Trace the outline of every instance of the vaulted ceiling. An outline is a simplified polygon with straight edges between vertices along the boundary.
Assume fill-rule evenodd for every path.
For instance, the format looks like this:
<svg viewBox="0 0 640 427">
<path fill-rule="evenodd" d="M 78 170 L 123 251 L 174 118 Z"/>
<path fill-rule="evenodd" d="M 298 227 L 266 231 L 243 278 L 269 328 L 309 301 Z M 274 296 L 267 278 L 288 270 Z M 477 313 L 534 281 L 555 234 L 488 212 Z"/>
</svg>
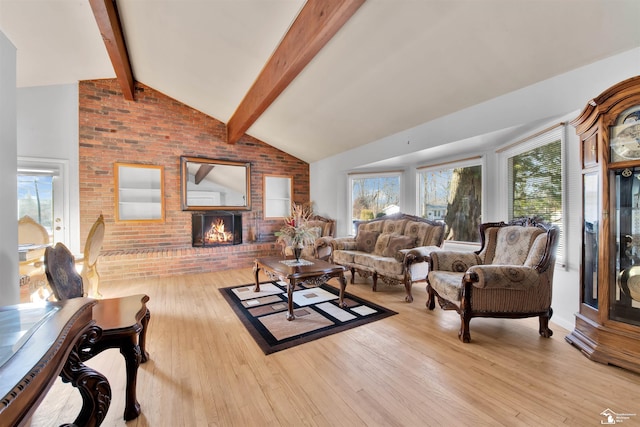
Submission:
<svg viewBox="0 0 640 427">
<path fill-rule="evenodd" d="M 307 162 L 317 161 L 621 52 L 640 46 L 640 0 L 368 0 L 351 12 L 342 27 L 263 111 L 252 105 L 256 113 L 246 132 Z M 116 4 L 134 79 L 226 123 L 231 121 L 267 63 L 305 5 L 305 0 L 117 0 Z M 80 80 L 117 77 L 89 0 L 0 0 L 0 29 L 17 48 L 17 87 L 75 83 Z M 325 7 L 334 8 L 347 0 L 321 0 Z M 307 36 L 296 33 L 291 43 Z M 277 85 L 269 79 L 265 87 Z M 305 24 L 301 31 L 313 27 Z"/>
</svg>

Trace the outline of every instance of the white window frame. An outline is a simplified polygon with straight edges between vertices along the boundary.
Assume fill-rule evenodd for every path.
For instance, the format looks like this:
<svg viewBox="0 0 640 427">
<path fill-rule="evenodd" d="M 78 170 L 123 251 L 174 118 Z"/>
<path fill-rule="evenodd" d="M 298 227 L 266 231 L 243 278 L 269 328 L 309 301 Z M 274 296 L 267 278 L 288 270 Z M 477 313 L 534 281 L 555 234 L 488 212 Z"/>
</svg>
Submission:
<svg viewBox="0 0 640 427">
<path fill-rule="evenodd" d="M 562 231 L 556 255 L 556 264 L 566 267 L 567 253 L 567 241 L 566 241 L 568 222 L 567 185 L 567 166 L 566 137 L 567 127 L 565 121 L 537 132 L 530 136 L 502 147 L 496 150 L 499 162 L 499 186 L 501 205 L 500 210 L 507 219 L 509 214 L 509 201 L 511 197 L 509 193 L 508 183 L 509 179 L 509 159 L 515 156 L 556 141 L 560 139 L 561 149 L 562 202 Z"/>
<path fill-rule="evenodd" d="M 386 171 L 382 172 L 366 172 L 360 173 L 354 172 L 348 174 L 348 211 L 347 224 L 351 224 L 353 220 L 353 179 L 365 179 L 385 177 L 398 177 L 399 181 L 399 196 L 398 205 L 402 212 L 403 200 L 402 201 L 403 193 L 403 179 L 404 171 Z M 353 232 L 353 226 L 351 225 L 348 228 L 351 234 Z"/>
<path fill-rule="evenodd" d="M 481 212 L 482 218 L 486 218 L 486 182 L 487 178 L 486 173 L 486 157 L 483 155 L 464 159 L 454 160 L 449 162 L 420 166 L 416 167 L 415 180 L 415 205 L 414 214 L 420 217 L 420 174 L 424 172 L 429 172 L 476 166 L 481 166 L 481 183 L 482 187 L 481 192 Z M 475 243 L 473 242 L 460 242 L 463 243 Z"/>
<path fill-rule="evenodd" d="M 21 156 L 17 158 L 18 173 L 28 174 L 32 173 L 36 174 L 40 173 L 53 175 L 55 177 L 53 181 L 54 201 L 53 207 L 54 211 L 53 243 L 62 242 L 70 247 L 70 208 L 69 204 L 70 196 L 69 171 L 69 161 L 61 159 L 31 157 Z"/>
</svg>

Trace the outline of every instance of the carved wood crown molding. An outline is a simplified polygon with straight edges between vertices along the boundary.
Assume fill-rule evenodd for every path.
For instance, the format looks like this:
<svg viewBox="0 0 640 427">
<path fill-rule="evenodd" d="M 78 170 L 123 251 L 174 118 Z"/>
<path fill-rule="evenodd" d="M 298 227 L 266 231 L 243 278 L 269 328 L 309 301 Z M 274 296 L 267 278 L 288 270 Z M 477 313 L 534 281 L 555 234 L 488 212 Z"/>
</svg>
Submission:
<svg viewBox="0 0 640 427">
<path fill-rule="evenodd" d="M 621 111 L 635 103 L 640 102 L 640 76 L 635 76 L 610 87 L 589 101 L 578 117 L 570 122 L 576 129 L 577 133 L 581 134 L 594 125 L 599 117 L 604 114 L 613 113 L 613 109 Z"/>
</svg>

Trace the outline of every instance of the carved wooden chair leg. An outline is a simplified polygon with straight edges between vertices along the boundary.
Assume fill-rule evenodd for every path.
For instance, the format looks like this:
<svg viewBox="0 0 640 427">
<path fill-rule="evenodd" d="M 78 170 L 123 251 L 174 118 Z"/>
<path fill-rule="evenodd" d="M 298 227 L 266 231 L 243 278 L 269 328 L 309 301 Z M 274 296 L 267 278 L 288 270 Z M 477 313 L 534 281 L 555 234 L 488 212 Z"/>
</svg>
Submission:
<svg viewBox="0 0 640 427">
<path fill-rule="evenodd" d="M 351 272 L 351 284 L 354 284 L 355 282 L 355 277 L 356 271 L 355 273 L 355 268 L 352 267 L 350 270 Z"/>
<path fill-rule="evenodd" d="M 87 296 L 91 298 L 101 299 L 102 297 L 98 289 L 100 279 L 97 270 L 93 269 L 82 272 L 83 282 L 85 285 L 85 289 L 87 292 Z"/>
<path fill-rule="evenodd" d="M 430 310 L 434 310 L 435 308 L 435 298 L 434 291 L 430 284 L 428 284 L 427 287 L 428 299 L 426 303 L 426 307 Z"/>
<path fill-rule="evenodd" d="M 461 318 L 461 328 L 458 335 L 461 341 L 465 343 L 469 343 L 471 341 L 470 338 L 470 324 L 471 316 L 468 315 L 463 312 L 460 316 Z"/>
<path fill-rule="evenodd" d="M 406 292 L 405 302 L 409 303 L 413 302 L 412 289 L 412 281 L 409 279 L 405 279 L 404 283 Z"/>
<path fill-rule="evenodd" d="M 539 316 L 539 334 L 545 338 L 549 338 L 553 335 L 553 331 L 549 328 L 548 324 L 551 317 L 553 313 L 553 311 L 550 307 L 548 314 Z"/>
<path fill-rule="evenodd" d="M 374 272 L 372 276 L 372 291 L 376 292 L 377 290 L 377 281 L 378 277 L 376 272 Z"/>
</svg>

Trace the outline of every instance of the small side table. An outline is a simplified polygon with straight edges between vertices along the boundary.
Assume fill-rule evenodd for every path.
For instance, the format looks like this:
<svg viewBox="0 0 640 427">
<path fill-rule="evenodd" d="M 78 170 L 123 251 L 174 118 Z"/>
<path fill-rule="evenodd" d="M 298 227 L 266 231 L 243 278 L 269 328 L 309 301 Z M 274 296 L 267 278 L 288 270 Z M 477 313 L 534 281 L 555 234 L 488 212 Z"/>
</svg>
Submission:
<svg viewBox="0 0 640 427">
<path fill-rule="evenodd" d="M 150 314 L 146 304 L 149 300 L 148 295 L 138 294 L 119 298 L 101 299 L 93 308 L 93 317 L 97 324 L 102 330 L 102 336 L 97 342 L 86 346 L 82 349 L 81 356 L 84 361 L 109 348 L 118 348 L 125 359 L 126 373 L 126 389 L 124 419 L 128 421 L 137 418 L 141 412 L 140 405 L 137 400 L 136 393 L 137 373 L 139 364 L 147 361 L 149 357 L 146 348 L 146 335 Z"/>
</svg>

